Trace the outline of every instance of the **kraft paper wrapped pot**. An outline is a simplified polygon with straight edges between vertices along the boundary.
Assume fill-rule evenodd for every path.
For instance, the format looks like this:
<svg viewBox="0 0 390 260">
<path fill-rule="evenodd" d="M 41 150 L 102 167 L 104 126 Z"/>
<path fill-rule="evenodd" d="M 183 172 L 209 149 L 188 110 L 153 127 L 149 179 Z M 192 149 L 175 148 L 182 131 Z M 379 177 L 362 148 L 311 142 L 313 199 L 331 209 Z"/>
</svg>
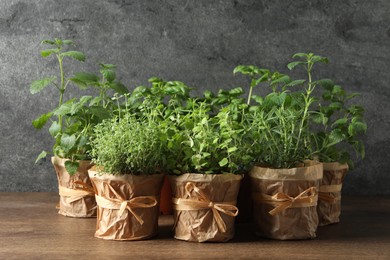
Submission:
<svg viewBox="0 0 390 260">
<path fill-rule="evenodd" d="M 323 178 L 320 187 L 319 197 L 317 210 L 318 210 L 319 221 L 319 225 L 322 226 L 334 223 L 338 223 L 340 221 L 339 217 L 341 212 L 341 194 L 342 184 L 348 170 L 349 169 L 348 164 L 341 164 L 337 162 L 331 163 L 323 163 Z"/>
<path fill-rule="evenodd" d="M 254 219 L 256 230 L 256 235 L 264 237 L 281 240 L 302 239 L 307 239 L 316 237 L 316 232 L 318 224 L 317 205 L 319 187 L 322 177 L 323 171 L 322 164 L 312 162 L 310 166 L 299 167 L 288 169 L 273 169 L 256 166 L 250 172 L 252 191 L 252 195 L 254 203 Z"/>
<path fill-rule="evenodd" d="M 234 234 L 234 220 L 238 213 L 236 202 L 242 176 L 231 174 L 185 174 L 178 176 L 169 176 L 170 182 L 172 187 L 174 216 L 175 221 L 174 228 L 175 238 L 182 240 L 196 242 L 225 242 L 233 238 Z"/>
<path fill-rule="evenodd" d="M 96 199 L 98 207 L 95 237 L 110 240 L 137 240 L 146 239 L 155 236 L 158 230 L 159 202 L 159 197 L 164 176 L 162 174 L 146 175 L 122 175 L 100 174 L 93 168 L 88 171 L 96 193 Z"/>
<path fill-rule="evenodd" d="M 93 189 L 88 174 L 88 169 L 92 167 L 91 161 L 79 161 L 79 167 L 76 173 L 70 176 L 65 167 L 65 162 L 68 160 L 57 157 L 52 157 L 51 160 L 56 172 L 58 181 L 60 198 L 59 207 L 59 214 L 71 217 L 96 217 L 96 208 L 97 208 Z"/>
</svg>

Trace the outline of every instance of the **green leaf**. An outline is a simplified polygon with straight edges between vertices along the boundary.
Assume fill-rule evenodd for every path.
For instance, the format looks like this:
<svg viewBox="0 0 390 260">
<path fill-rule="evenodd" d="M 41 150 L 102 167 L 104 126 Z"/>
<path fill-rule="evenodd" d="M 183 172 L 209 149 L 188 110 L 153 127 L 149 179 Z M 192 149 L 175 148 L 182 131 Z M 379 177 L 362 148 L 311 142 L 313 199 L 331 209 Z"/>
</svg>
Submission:
<svg viewBox="0 0 390 260">
<path fill-rule="evenodd" d="M 59 50 L 57 49 L 46 49 L 41 51 L 41 56 L 45 58 L 50 56 L 51 54 L 55 54 L 59 53 Z"/>
<path fill-rule="evenodd" d="M 70 135 L 64 134 L 61 136 L 60 143 L 61 147 L 67 152 L 73 148 L 76 143 L 76 136 L 74 135 Z"/>
<path fill-rule="evenodd" d="M 72 99 L 63 104 L 54 111 L 54 115 L 59 116 L 63 116 L 70 113 L 75 99 Z"/>
<path fill-rule="evenodd" d="M 32 82 L 30 88 L 30 92 L 31 94 L 35 94 L 39 92 L 50 84 L 57 79 L 55 78 L 57 77 L 52 76 L 54 77 L 47 77 L 42 79 L 36 80 Z"/>
<path fill-rule="evenodd" d="M 347 118 L 341 118 L 337 120 L 332 124 L 332 127 L 340 125 L 344 125 L 347 124 L 348 120 Z"/>
<path fill-rule="evenodd" d="M 110 118 L 111 116 L 110 112 L 102 107 L 98 106 L 92 106 L 91 108 L 90 106 L 91 113 L 96 116 L 100 119 L 102 120 Z"/>
<path fill-rule="evenodd" d="M 292 58 L 298 58 L 296 57 L 303 58 L 309 57 L 308 56 L 308 54 L 304 53 L 297 53 L 293 55 Z"/>
<path fill-rule="evenodd" d="M 220 162 L 219 160 L 219 166 L 222 167 L 228 164 L 228 162 L 229 162 L 227 158 L 223 158 Z"/>
<path fill-rule="evenodd" d="M 228 149 L 228 153 L 231 153 L 236 151 L 239 149 L 236 147 L 231 147 L 229 148 Z"/>
<path fill-rule="evenodd" d="M 68 52 L 64 52 L 59 55 L 64 56 L 68 56 L 80 61 L 84 62 L 85 60 L 85 56 L 82 52 L 76 51 L 66 51 Z"/>
<path fill-rule="evenodd" d="M 295 61 L 290 63 L 287 65 L 287 66 L 289 70 L 291 70 L 295 68 L 297 66 L 303 64 L 305 64 L 305 62 L 299 61 Z"/>
<path fill-rule="evenodd" d="M 46 151 L 42 151 L 38 156 L 36 159 L 35 163 L 36 163 L 42 159 L 43 159 L 47 156 L 47 152 Z"/>
<path fill-rule="evenodd" d="M 289 87 L 290 87 L 302 84 L 307 80 L 294 80 L 292 81 L 287 84 L 285 85 Z"/>
<path fill-rule="evenodd" d="M 70 174 L 68 175 L 72 175 L 76 173 L 79 166 L 79 163 L 75 161 L 71 161 L 69 160 L 65 162 L 65 167 L 67 171 Z"/>
<path fill-rule="evenodd" d="M 61 128 L 60 130 L 60 125 L 57 121 L 53 121 L 53 122 L 49 129 L 49 134 L 50 132 L 51 136 L 56 137 L 56 135 L 60 132 Z"/>
<path fill-rule="evenodd" d="M 98 86 L 99 84 L 99 78 L 97 75 L 90 73 L 82 72 L 78 72 L 80 73 L 77 73 L 71 78 L 69 80 L 76 84 L 80 89 L 86 89 L 89 85 L 94 86 Z"/>
<path fill-rule="evenodd" d="M 117 93 L 122 95 L 130 93 L 129 92 L 129 91 L 126 87 L 125 85 L 120 82 L 116 81 L 117 82 L 113 82 L 109 84 L 109 87 L 117 92 Z"/>
<path fill-rule="evenodd" d="M 351 123 L 348 127 L 348 134 L 351 136 L 355 136 L 357 134 L 361 133 L 365 133 L 367 129 L 367 125 L 365 123 L 361 122 L 353 122 L 355 123 Z"/>
<path fill-rule="evenodd" d="M 74 45 L 74 42 L 71 40 L 63 40 L 62 43 L 66 45 Z"/>
<path fill-rule="evenodd" d="M 116 74 L 114 70 L 112 69 L 103 69 L 100 71 L 104 78 L 109 82 L 113 82 L 115 80 L 116 76 Z"/>
<path fill-rule="evenodd" d="M 55 45 L 55 41 L 49 40 L 43 40 L 42 39 L 41 44 L 44 44 Z"/>
<path fill-rule="evenodd" d="M 345 136 L 341 130 L 339 129 L 333 129 L 329 134 L 328 138 L 331 145 L 334 145 L 343 141 L 344 139 L 345 141 Z"/>
<path fill-rule="evenodd" d="M 325 89 L 329 91 L 332 91 L 334 86 L 334 82 L 330 79 L 322 79 L 318 80 L 312 83 L 317 84 L 318 84 Z"/>
<path fill-rule="evenodd" d="M 290 77 L 286 75 L 284 75 L 282 76 L 277 78 L 271 82 L 271 86 L 276 84 L 281 83 L 288 84 L 290 80 Z"/>
<path fill-rule="evenodd" d="M 51 112 L 49 112 L 49 113 L 41 115 L 40 117 L 32 121 L 33 126 L 37 129 L 41 129 L 46 123 L 50 117 L 51 117 L 53 113 Z"/>
</svg>

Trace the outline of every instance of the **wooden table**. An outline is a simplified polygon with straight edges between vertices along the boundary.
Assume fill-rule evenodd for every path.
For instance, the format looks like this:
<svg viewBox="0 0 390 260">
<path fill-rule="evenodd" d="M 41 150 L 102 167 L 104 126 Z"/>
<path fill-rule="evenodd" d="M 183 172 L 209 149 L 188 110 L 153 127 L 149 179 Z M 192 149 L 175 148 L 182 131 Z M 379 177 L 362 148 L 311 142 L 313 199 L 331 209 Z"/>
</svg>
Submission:
<svg viewBox="0 0 390 260">
<path fill-rule="evenodd" d="M 249 259 L 379 259 L 390 259 L 390 197 L 342 197 L 343 209 L 341 223 L 319 228 L 316 239 L 300 241 L 277 241 L 259 238 L 253 235 L 253 227 L 251 223 L 237 224 L 235 239 L 227 243 L 195 243 L 176 240 L 172 238 L 172 216 L 161 216 L 159 220 L 159 236 L 153 239 L 142 241 L 107 241 L 94 238 L 95 219 L 80 219 L 65 217 L 57 214 L 55 206 L 58 200 L 58 195 L 54 193 L 40 193 L 0 193 L 0 259 L 153 259 L 236 259 L 240 258 Z"/>
</svg>

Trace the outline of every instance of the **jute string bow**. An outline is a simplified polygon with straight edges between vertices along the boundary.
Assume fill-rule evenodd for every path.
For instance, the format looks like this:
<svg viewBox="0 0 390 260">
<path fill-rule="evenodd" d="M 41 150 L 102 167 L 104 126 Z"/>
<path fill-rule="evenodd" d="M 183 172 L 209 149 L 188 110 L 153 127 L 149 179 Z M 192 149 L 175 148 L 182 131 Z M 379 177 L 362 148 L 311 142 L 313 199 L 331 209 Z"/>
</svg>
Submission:
<svg viewBox="0 0 390 260">
<path fill-rule="evenodd" d="M 275 216 L 283 211 L 288 208 L 294 208 L 307 207 L 316 206 L 318 198 L 317 191 L 316 187 L 310 187 L 295 197 L 292 197 L 284 193 L 280 192 L 272 196 L 267 194 L 259 193 L 254 194 L 253 199 L 258 202 L 263 203 L 270 204 L 276 207 L 269 212 L 270 215 Z"/>
<path fill-rule="evenodd" d="M 69 198 L 68 202 L 71 203 L 81 199 L 88 196 L 94 196 L 95 194 L 93 188 L 82 181 L 78 180 L 73 183 L 77 185 L 74 189 L 68 188 L 61 186 L 59 186 L 59 195 L 69 197 Z"/>
<path fill-rule="evenodd" d="M 333 185 L 321 185 L 320 187 L 319 194 L 318 196 L 319 200 L 326 202 L 331 203 L 331 204 L 341 199 L 341 196 L 339 192 L 340 192 L 342 188 L 342 184 L 335 184 Z"/>
<path fill-rule="evenodd" d="M 156 206 L 158 202 L 154 196 L 143 196 L 135 197 L 129 200 L 125 199 L 117 193 L 111 185 L 106 184 L 111 191 L 115 196 L 115 198 L 109 198 L 97 195 L 95 195 L 96 201 L 98 206 L 102 208 L 109 209 L 119 210 L 119 216 L 123 215 L 126 209 L 130 212 L 141 225 L 143 225 L 144 221 L 138 214 L 134 212 L 134 209 L 139 208 L 150 208 Z"/>
<path fill-rule="evenodd" d="M 173 198 L 174 209 L 181 211 L 202 210 L 211 210 L 213 214 L 213 218 L 217 224 L 219 230 L 224 233 L 226 232 L 226 225 L 221 216 L 220 212 L 226 215 L 234 217 L 238 215 L 239 210 L 235 205 L 237 201 L 227 202 L 212 202 L 202 190 L 195 186 L 195 184 L 191 182 L 187 182 L 185 186 L 186 195 L 190 198 L 186 199 L 180 198 Z M 177 218 L 175 224 L 175 226 L 177 222 Z"/>
</svg>

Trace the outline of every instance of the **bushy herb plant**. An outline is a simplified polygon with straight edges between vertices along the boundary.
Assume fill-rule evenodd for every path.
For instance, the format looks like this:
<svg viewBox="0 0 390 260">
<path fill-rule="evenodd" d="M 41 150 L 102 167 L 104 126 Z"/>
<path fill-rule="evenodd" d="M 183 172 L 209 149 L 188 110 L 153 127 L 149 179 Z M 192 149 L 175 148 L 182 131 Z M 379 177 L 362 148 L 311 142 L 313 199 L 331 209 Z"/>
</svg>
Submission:
<svg viewBox="0 0 390 260">
<path fill-rule="evenodd" d="M 188 99 L 186 106 L 179 110 L 176 108 L 172 114 L 168 117 L 166 122 L 167 130 L 167 168 L 170 173 L 180 174 L 187 173 L 216 174 L 226 173 L 243 174 L 247 169 L 251 163 L 251 145 L 248 141 L 247 136 L 248 132 L 247 129 L 248 125 L 245 110 L 246 112 L 248 106 L 241 101 L 243 100 L 236 97 L 237 89 L 230 93 L 231 97 L 227 97 L 230 92 L 220 91 L 218 97 L 207 91 L 204 99 Z M 226 97 L 226 100 L 221 100 L 222 96 Z M 221 106 L 221 104 L 225 104 L 228 99 L 228 104 Z M 214 108 L 218 103 L 218 110 Z"/>
<path fill-rule="evenodd" d="M 145 108 L 141 116 L 132 113 L 128 102 L 127 95 L 125 95 L 126 100 L 123 108 L 119 107 L 118 115 L 110 119 L 105 120 L 101 123 L 95 126 L 94 133 L 91 143 L 92 148 L 91 151 L 92 160 L 100 171 L 116 175 L 127 174 L 132 174 L 136 175 L 145 174 L 153 174 L 160 171 L 163 164 L 164 156 L 164 138 L 159 124 L 160 120 L 154 108 Z"/>
</svg>

